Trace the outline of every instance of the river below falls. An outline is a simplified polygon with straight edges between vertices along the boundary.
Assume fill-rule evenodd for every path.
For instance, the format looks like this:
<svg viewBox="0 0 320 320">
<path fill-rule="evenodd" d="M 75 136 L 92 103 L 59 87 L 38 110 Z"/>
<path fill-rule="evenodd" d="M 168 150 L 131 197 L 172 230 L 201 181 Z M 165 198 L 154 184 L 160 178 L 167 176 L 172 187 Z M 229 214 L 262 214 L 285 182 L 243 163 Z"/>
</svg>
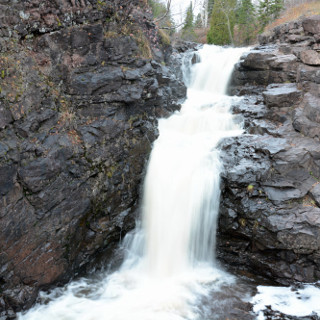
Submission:
<svg viewBox="0 0 320 320">
<path fill-rule="evenodd" d="M 234 65 L 247 49 L 238 49 L 204 46 L 197 54 L 199 62 L 193 65 L 186 63 L 183 71 L 188 88 L 188 96 L 180 111 L 168 118 L 159 120 L 159 137 L 154 143 L 145 178 L 141 220 L 134 231 L 126 236 L 119 250 L 125 251 L 125 257 L 121 266 L 115 272 L 101 272 L 86 278 L 82 278 L 47 293 L 41 292 L 37 304 L 29 311 L 18 315 L 19 320 L 192 320 L 236 319 L 240 320 L 261 319 L 315 319 L 320 313 L 320 290 L 316 284 L 290 288 L 271 286 L 263 280 L 253 278 L 248 274 L 234 275 L 224 270 L 215 259 L 215 251 L 216 225 L 219 207 L 221 165 L 217 145 L 222 138 L 239 135 L 242 131 L 241 119 L 229 113 L 232 102 L 241 98 L 226 96 L 227 85 Z"/>
</svg>

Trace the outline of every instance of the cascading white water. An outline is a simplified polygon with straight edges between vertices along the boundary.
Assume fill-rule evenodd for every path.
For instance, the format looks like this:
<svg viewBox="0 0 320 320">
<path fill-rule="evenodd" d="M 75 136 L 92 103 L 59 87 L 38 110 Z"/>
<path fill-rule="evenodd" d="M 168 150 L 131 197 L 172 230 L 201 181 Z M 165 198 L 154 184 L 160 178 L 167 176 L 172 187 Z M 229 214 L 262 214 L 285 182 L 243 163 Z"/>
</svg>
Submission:
<svg viewBox="0 0 320 320">
<path fill-rule="evenodd" d="M 229 111 L 230 97 L 225 96 L 228 81 L 234 65 L 238 59 L 243 49 L 228 49 L 206 46 L 199 53 L 201 62 L 193 66 L 188 93 L 188 98 L 181 111 L 167 119 L 159 120 L 159 129 L 160 135 L 154 145 L 149 164 L 145 183 L 144 204 L 144 227 L 147 239 L 146 244 L 147 248 L 146 257 L 149 272 L 159 276 L 168 276 L 178 273 L 203 262 L 213 263 L 215 233 L 220 193 L 219 183 L 220 165 L 218 150 L 214 148 L 222 137 L 239 134 L 239 126 L 234 122 L 233 117 Z"/>
<path fill-rule="evenodd" d="M 200 298 L 208 293 L 209 285 L 227 279 L 214 265 L 215 233 L 220 194 L 219 179 L 220 170 L 219 151 L 215 148 L 221 138 L 238 134 L 242 131 L 229 112 L 231 98 L 225 95 L 227 84 L 231 71 L 244 49 L 229 49 L 212 46 L 206 46 L 198 52 L 201 62 L 192 66 L 189 80 L 188 97 L 181 110 L 170 117 L 159 121 L 159 137 L 154 144 L 148 167 L 144 188 L 143 213 L 142 226 L 124 240 L 131 243 L 125 260 L 120 270 L 99 280 L 82 279 L 50 294 L 42 293 L 43 297 L 52 300 L 46 305 L 38 305 L 24 315 L 19 315 L 19 320 L 76 320 L 98 320 L 102 319 L 117 320 L 158 320 L 199 319 L 198 305 Z"/>
</svg>

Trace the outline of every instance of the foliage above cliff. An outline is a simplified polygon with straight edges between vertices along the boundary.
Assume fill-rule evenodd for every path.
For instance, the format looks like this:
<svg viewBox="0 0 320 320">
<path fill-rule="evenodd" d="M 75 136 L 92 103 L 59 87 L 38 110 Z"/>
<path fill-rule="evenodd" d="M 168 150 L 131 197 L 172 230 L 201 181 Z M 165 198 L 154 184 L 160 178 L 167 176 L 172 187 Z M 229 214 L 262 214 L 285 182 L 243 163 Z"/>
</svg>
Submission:
<svg viewBox="0 0 320 320">
<path fill-rule="evenodd" d="M 320 14 L 320 2 L 317 0 L 314 1 L 306 2 L 295 4 L 289 6 L 281 13 L 280 17 L 266 26 L 265 31 L 271 30 L 275 27 L 284 23 L 290 22 L 301 18 L 313 15 L 317 15 Z"/>
<path fill-rule="evenodd" d="M 234 44 L 239 45 L 247 45 L 256 42 L 258 33 L 269 30 L 277 26 L 303 17 L 320 14 L 320 1 L 298 0 L 260 0 L 258 3 L 251 0 L 216 0 L 211 11 L 210 23 L 207 35 L 207 42 L 220 45 Z"/>
<path fill-rule="evenodd" d="M 247 45 L 256 39 L 257 31 L 263 30 L 265 26 L 279 16 L 283 6 L 283 0 L 260 0 L 257 7 L 251 0 L 216 0 L 214 3 L 210 20 L 210 28 L 207 35 L 208 43 L 223 45 L 230 44 Z"/>
</svg>

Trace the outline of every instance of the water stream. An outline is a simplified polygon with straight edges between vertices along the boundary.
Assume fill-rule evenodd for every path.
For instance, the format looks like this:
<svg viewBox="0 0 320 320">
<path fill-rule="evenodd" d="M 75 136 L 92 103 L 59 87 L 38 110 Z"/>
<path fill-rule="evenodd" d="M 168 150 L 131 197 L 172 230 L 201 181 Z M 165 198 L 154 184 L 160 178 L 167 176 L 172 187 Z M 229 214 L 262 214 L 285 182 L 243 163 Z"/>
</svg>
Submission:
<svg viewBox="0 0 320 320">
<path fill-rule="evenodd" d="M 233 302 L 227 296 L 232 297 L 237 292 L 237 301 L 250 300 L 252 294 L 248 288 L 242 289 L 235 278 L 218 267 L 215 261 L 215 234 L 220 194 L 219 177 L 220 171 L 219 150 L 215 148 L 222 137 L 239 135 L 243 131 L 229 110 L 233 98 L 226 95 L 228 80 L 234 66 L 245 49 L 229 49 L 212 46 L 206 46 L 198 52 L 200 62 L 184 71 L 188 85 L 188 96 L 180 111 L 168 118 L 159 120 L 159 138 L 155 141 L 148 165 L 144 188 L 144 194 L 142 208 L 143 214 L 142 221 L 136 229 L 126 237 L 123 244 L 128 254 L 119 270 L 111 274 L 99 274 L 93 278 L 81 279 L 49 293 L 40 293 L 42 302 L 26 313 L 18 315 L 20 320 L 153 320 L 193 320 L 226 319 L 229 315 L 219 307 L 230 309 Z M 235 319 L 254 319 L 249 315 Z M 255 310 L 260 317 L 262 308 Z"/>
</svg>

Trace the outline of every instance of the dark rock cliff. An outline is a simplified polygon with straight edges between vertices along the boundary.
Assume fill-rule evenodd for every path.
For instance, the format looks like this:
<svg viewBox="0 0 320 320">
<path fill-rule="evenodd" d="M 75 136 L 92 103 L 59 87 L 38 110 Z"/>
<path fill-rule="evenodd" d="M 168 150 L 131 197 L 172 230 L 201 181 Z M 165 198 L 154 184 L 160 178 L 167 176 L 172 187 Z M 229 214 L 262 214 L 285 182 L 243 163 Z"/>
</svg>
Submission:
<svg viewBox="0 0 320 320">
<path fill-rule="evenodd" d="M 80 267 L 85 267 L 100 252 L 109 252 L 124 234 L 133 227 L 144 166 L 149 154 L 151 144 L 156 136 L 156 119 L 160 116 L 165 116 L 179 107 L 179 100 L 185 97 L 185 86 L 173 76 L 165 66 L 171 48 L 162 41 L 144 1 L 98 1 L 94 0 L 16 1 L 0 0 L 0 249 L 0 318 L 5 319 L 7 313 L 29 307 L 33 303 L 39 289 L 70 279 Z"/>
<path fill-rule="evenodd" d="M 282 283 L 289 283 L 293 281 L 315 281 L 320 279 L 320 59 L 320 16 L 315 16 L 278 27 L 268 34 L 260 37 L 261 45 L 255 48 L 245 55 L 235 69 L 230 91 L 243 97 L 241 102 L 235 105 L 233 111 L 244 116 L 245 134 L 234 139 L 227 139 L 221 143 L 222 157 L 225 164 L 219 233 L 219 258 L 237 267 L 249 268 L 253 271 Z"/>
</svg>

